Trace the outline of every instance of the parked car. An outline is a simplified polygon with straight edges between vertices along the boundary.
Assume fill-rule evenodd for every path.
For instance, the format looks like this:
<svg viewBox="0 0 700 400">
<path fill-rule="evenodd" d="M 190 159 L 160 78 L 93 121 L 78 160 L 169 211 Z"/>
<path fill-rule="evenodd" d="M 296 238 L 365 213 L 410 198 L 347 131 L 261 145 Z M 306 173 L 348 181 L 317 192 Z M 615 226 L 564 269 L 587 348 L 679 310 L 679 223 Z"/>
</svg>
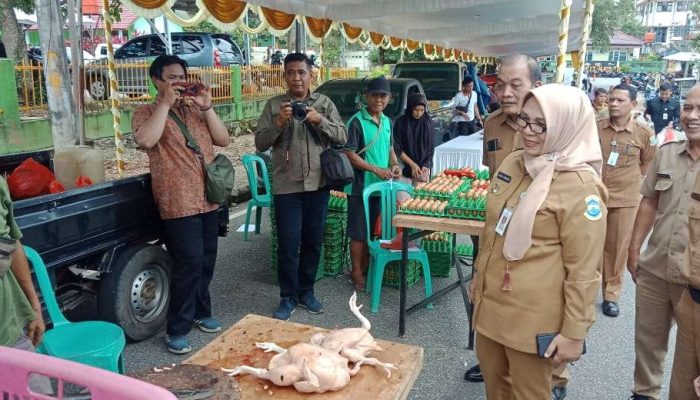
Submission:
<svg viewBox="0 0 700 400">
<path fill-rule="evenodd" d="M 100 59 L 108 57 L 107 56 L 107 44 L 102 43 L 97 45 L 95 49 L 94 56 L 96 59 Z M 120 44 L 113 44 L 113 50 L 115 51 L 119 49 L 122 45 Z"/>
<path fill-rule="evenodd" d="M 224 66 L 236 64 L 245 64 L 245 58 L 239 46 L 231 38 L 229 34 L 221 33 L 184 32 L 171 33 L 172 47 L 172 54 L 177 55 L 186 61 L 190 67 L 201 67 Z M 130 64 L 146 62 L 160 55 L 166 54 L 166 46 L 158 34 L 140 36 L 129 41 L 115 51 L 114 57 L 117 64 L 117 75 L 119 92 L 136 97 L 148 93 L 148 78 L 147 69 L 140 66 L 135 68 Z M 92 99 L 101 100 L 109 98 L 109 82 L 106 59 L 101 59 L 86 66 L 87 73 L 86 84 Z"/>
</svg>

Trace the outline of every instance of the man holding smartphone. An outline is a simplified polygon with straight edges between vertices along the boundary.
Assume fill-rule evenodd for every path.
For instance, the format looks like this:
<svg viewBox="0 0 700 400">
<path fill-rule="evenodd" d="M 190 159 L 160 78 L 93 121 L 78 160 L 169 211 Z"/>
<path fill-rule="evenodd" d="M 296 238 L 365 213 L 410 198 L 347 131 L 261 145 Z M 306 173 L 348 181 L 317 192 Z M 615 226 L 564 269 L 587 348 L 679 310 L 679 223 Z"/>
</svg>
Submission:
<svg viewBox="0 0 700 400">
<path fill-rule="evenodd" d="M 369 267 L 369 251 L 367 239 L 372 232 L 366 232 L 365 215 L 362 193 L 365 187 L 377 182 L 399 178 L 402 172 L 393 148 L 392 120 L 382 113 L 391 98 L 390 82 L 382 76 L 373 79 L 369 82 L 366 93 L 367 105 L 348 120 L 348 139 L 345 152 L 355 171 L 355 177 L 348 200 L 348 223 L 347 232 L 351 242 L 352 281 L 355 290 L 363 290 L 365 286 L 365 275 Z M 371 227 L 381 213 L 379 197 L 370 198 L 369 211 Z"/>
</svg>

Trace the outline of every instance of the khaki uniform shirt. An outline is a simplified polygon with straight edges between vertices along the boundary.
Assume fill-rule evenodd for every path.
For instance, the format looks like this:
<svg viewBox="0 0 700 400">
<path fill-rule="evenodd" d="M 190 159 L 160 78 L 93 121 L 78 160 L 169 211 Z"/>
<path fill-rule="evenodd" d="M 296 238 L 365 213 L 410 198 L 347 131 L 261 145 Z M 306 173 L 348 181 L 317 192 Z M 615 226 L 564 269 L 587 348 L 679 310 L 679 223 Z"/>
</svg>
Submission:
<svg viewBox="0 0 700 400">
<path fill-rule="evenodd" d="M 592 106 L 594 110 L 596 120 L 604 119 L 608 119 L 609 117 L 609 110 L 607 106 L 604 106 L 599 109 L 591 102 Z"/>
<path fill-rule="evenodd" d="M 624 129 L 619 131 L 612 127 L 610 119 L 598 120 L 597 125 L 603 158 L 602 180 L 608 190 L 609 196 L 606 204 L 608 208 L 619 207 L 638 207 L 641 198 L 639 192 L 642 181 L 642 169 L 646 169 L 653 160 L 657 149 L 654 132 L 647 126 L 641 125 L 631 117 Z M 614 166 L 610 165 L 610 156 L 613 151 L 617 153 L 618 157 Z"/>
<path fill-rule="evenodd" d="M 652 274 L 671 283 L 680 284 L 687 283 L 681 275 L 681 271 L 684 260 L 688 242 L 688 217 L 686 213 L 696 175 L 700 170 L 700 163 L 694 160 L 688 152 L 686 140 L 685 141 L 669 142 L 662 145 L 642 184 L 641 192 L 644 197 L 653 198 L 658 198 L 658 203 L 654 226 L 645 251 L 640 256 L 639 267 Z"/>
<path fill-rule="evenodd" d="M 687 258 L 684 262 L 682 271 L 682 275 L 693 288 L 700 289 L 700 172 L 696 176 L 693 188 L 691 192 L 688 206 L 689 240 L 688 250 L 686 253 Z"/>
<path fill-rule="evenodd" d="M 522 149 L 522 144 L 520 138 L 520 134 L 507 122 L 508 116 L 499 109 L 488 117 L 484 124 L 483 151 L 483 158 L 482 163 L 488 167 L 491 178 L 494 176 L 495 172 L 505 157 L 515 150 Z"/>
<path fill-rule="evenodd" d="M 149 158 L 149 163 L 151 174 L 151 182 L 155 201 L 162 219 L 169 219 L 185 217 L 205 213 L 215 210 L 220 206 L 208 202 L 206 198 L 204 169 L 200 160 L 193 150 L 187 147 L 185 138 L 177 124 L 172 118 L 167 118 L 163 133 L 156 145 L 146 151 Z M 214 149 L 210 132 L 202 113 L 192 106 L 185 106 L 172 108 L 188 129 L 190 134 L 197 143 L 207 164 L 212 162 L 214 157 Z M 150 118 L 157 107 L 159 100 L 154 104 L 142 105 L 135 110 L 132 119 L 132 130 L 136 131 L 146 120 Z"/>
<path fill-rule="evenodd" d="M 525 168 L 522 151 L 515 151 L 504 160 L 492 182 L 487 201 L 485 229 L 481 239 L 475 277 L 475 329 L 490 339 L 521 352 L 536 353 L 536 334 L 559 332 L 568 338 L 583 339 L 594 322 L 596 314 L 595 304 L 600 280 L 598 265 L 602 255 L 606 228 L 605 187 L 596 175 L 588 171 L 556 172 L 546 199 L 536 216 L 532 233 L 532 246 L 520 261 L 506 262 L 502 252 L 505 238 L 494 231 L 504 206 L 515 211 L 522 192 L 528 189 L 532 181 Z M 508 292 L 501 290 L 507 265 L 510 271 L 512 290 Z"/>
<path fill-rule="evenodd" d="M 324 185 L 321 172 L 320 155 L 323 151 L 329 148 L 331 142 L 335 144 L 344 145 L 347 139 L 347 130 L 333 102 L 325 95 L 318 93 L 311 93 L 306 100 L 309 107 L 313 107 L 323 118 L 317 126 L 292 118 L 290 122 L 281 129 L 277 128 L 274 121 L 279 113 L 279 108 L 282 103 L 292 100 L 289 94 L 278 95 L 268 100 L 258 121 L 255 136 L 255 146 L 260 151 L 265 151 L 272 147 L 272 175 L 273 181 L 272 190 L 274 194 L 286 194 L 317 190 Z M 315 130 L 320 143 L 312 136 L 311 129 Z"/>
</svg>

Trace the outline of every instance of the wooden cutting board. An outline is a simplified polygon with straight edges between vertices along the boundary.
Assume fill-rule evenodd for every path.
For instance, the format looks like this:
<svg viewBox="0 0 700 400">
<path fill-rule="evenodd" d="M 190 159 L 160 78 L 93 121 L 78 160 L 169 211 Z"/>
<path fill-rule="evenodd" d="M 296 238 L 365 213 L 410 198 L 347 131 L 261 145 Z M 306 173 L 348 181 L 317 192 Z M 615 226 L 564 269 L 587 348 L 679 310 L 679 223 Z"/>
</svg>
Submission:
<svg viewBox="0 0 700 400">
<path fill-rule="evenodd" d="M 358 374 L 352 377 L 348 386 L 339 391 L 312 395 L 297 392 L 293 387 L 278 387 L 267 381 L 247 375 L 237 377 L 242 400 L 261 399 L 298 400 L 311 398 L 321 400 L 353 400 L 360 399 L 393 400 L 406 399 L 422 367 L 424 354 L 423 348 L 389 341 L 377 340 L 384 351 L 371 353 L 370 356 L 397 365 L 397 370 L 392 371 L 392 377 L 387 379 L 385 371 L 372 366 L 363 366 Z M 240 365 L 246 365 L 258 368 L 267 368 L 269 361 L 276 353 L 266 353 L 255 347 L 255 342 L 274 342 L 285 349 L 297 343 L 308 341 L 311 335 L 329 330 L 321 328 L 249 314 L 189 358 L 184 363 L 202 365 L 214 368 L 233 368 Z"/>
</svg>

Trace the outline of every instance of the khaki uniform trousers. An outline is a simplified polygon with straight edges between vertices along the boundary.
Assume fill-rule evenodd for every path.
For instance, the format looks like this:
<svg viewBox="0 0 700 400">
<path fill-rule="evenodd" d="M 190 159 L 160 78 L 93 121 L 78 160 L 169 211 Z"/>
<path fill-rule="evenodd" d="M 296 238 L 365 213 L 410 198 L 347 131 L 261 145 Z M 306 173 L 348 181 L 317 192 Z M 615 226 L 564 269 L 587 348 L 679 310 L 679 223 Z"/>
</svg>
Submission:
<svg viewBox="0 0 700 400">
<path fill-rule="evenodd" d="M 689 291 L 685 290 L 677 306 L 677 322 L 678 328 L 677 332 L 675 353 L 671 378 L 669 398 L 676 400 L 698 400 L 693 387 L 693 380 L 700 375 L 700 304 L 693 301 Z"/>
<path fill-rule="evenodd" d="M 628 254 L 628 249 L 630 242 L 637 209 L 637 207 L 620 207 L 616 208 L 608 208 L 606 235 L 605 241 L 601 276 L 602 274 L 602 287 L 603 299 L 606 301 L 618 302 L 621 294 L 623 278 L 625 274 Z"/>
<path fill-rule="evenodd" d="M 661 384 L 663 376 L 664 363 L 668 348 L 669 333 L 677 314 L 677 305 L 683 293 L 687 289 L 685 285 L 670 283 L 640 268 L 637 277 L 635 308 L 636 312 L 635 321 L 635 351 L 634 394 L 647 396 L 655 400 L 660 400 Z"/>
<path fill-rule="evenodd" d="M 487 400 L 551 400 L 551 385 L 553 364 L 550 358 L 540 358 L 535 354 L 526 353 L 518 351 L 491 340 L 477 332 L 476 351 L 484 379 Z"/>
</svg>

